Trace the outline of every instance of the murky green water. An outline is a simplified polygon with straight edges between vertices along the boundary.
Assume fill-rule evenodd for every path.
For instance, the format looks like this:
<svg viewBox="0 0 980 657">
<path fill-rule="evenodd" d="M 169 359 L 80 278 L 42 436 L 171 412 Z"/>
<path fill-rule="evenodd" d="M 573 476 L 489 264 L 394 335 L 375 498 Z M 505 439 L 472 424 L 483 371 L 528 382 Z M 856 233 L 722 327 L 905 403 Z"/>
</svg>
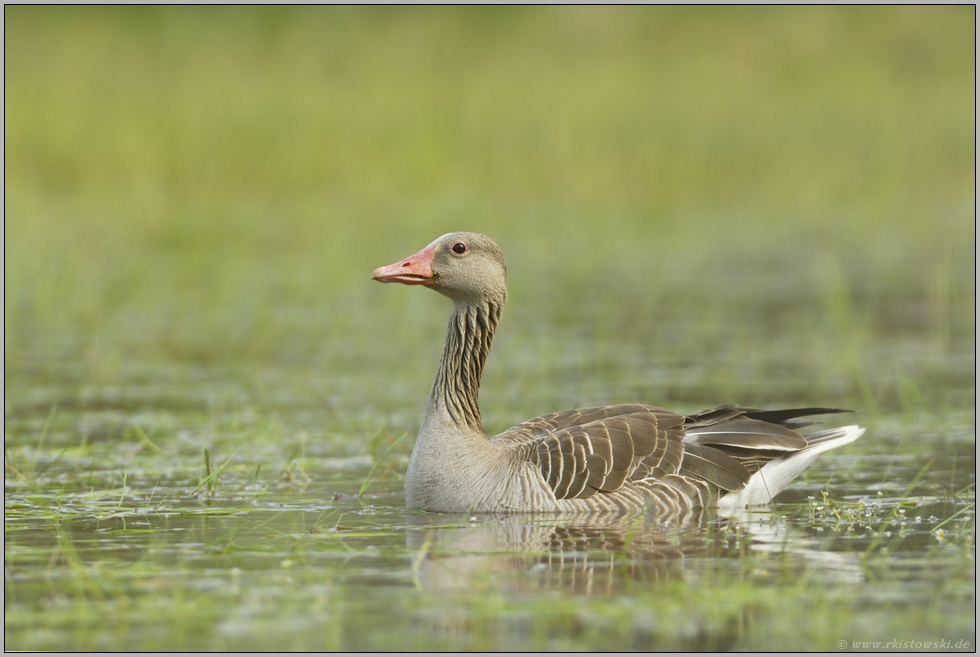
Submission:
<svg viewBox="0 0 980 657">
<path fill-rule="evenodd" d="M 112 385 L 91 383 L 85 364 L 67 359 L 27 359 L 7 371 L 5 513 L 6 646 L 40 649 L 181 650 L 328 649 L 836 649 L 836 641 L 974 641 L 975 449 L 973 414 L 887 413 L 860 419 L 869 432 L 854 445 L 826 454 L 770 508 L 719 519 L 709 512 L 669 526 L 650 518 L 491 517 L 407 513 L 400 483 L 412 437 L 395 440 L 394 430 L 414 431 L 427 384 L 401 380 L 412 402 L 371 421 L 355 405 L 365 386 L 378 389 L 364 405 L 397 403 L 383 399 L 394 383 L 382 376 L 316 377 L 307 366 L 268 368 L 244 380 L 239 369 L 128 363 Z M 607 396 L 617 398 L 615 375 L 606 384 Z M 507 396 L 506 390 L 488 388 L 483 397 Z"/>
</svg>

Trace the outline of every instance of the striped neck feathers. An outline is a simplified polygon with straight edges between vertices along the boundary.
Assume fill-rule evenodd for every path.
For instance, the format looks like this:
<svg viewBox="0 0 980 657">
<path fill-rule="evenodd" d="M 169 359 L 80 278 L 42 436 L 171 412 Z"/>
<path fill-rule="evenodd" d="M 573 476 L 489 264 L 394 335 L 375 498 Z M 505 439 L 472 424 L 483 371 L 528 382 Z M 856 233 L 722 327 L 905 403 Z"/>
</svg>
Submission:
<svg viewBox="0 0 980 657">
<path fill-rule="evenodd" d="M 438 372 L 430 396 L 430 404 L 434 402 L 443 406 L 451 419 L 457 426 L 465 427 L 483 434 L 482 421 L 478 403 L 478 395 L 482 372 L 502 310 L 503 303 L 490 300 L 482 300 L 476 303 L 456 303 L 449 322 L 446 341 Z"/>
</svg>

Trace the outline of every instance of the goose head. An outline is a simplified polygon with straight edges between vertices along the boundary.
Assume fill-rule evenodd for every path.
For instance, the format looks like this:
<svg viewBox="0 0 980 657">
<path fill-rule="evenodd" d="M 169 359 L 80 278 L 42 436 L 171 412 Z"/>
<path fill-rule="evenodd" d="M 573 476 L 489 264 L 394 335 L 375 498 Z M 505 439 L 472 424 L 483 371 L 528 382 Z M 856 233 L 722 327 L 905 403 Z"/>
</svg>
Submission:
<svg viewBox="0 0 980 657">
<path fill-rule="evenodd" d="M 490 238 L 480 234 L 467 232 L 455 232 L 441 236 L 426 247 L 414 254 L 387 266 L 377 268 L 372 275 L 372 279 L 384 283 L 394 282 L 429 287 L 453 300 L 457 304 L 476 305 L 494 302 L 501 304 L 506 300 L 506 266 L 504 256 L 499 248 Z"/>
</svg>

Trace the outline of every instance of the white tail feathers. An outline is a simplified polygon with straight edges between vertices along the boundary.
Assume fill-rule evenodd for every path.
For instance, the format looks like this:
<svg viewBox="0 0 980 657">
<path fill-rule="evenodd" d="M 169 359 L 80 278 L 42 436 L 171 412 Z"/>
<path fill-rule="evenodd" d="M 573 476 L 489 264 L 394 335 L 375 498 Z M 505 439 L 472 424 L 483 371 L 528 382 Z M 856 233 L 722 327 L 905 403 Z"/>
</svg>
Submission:
<svg viewBox="0 0 980 657">
<path fill-rule="evenodd" d="M 754 474 L 742 490 L 729 493 L 719 500 L 718 507 L 721 512 L 730 512 L 748 505 L 762 505 L 769 504 L 773 498 L 787 486 L 823 452 L 852 442 L 861 436 L 865 430 L 857 425 L 853 425 L 816 432 L 806 436 L 809 446 L 789 456 L 778 458 L 768 462 L 763 468 Z"/>
</svg>

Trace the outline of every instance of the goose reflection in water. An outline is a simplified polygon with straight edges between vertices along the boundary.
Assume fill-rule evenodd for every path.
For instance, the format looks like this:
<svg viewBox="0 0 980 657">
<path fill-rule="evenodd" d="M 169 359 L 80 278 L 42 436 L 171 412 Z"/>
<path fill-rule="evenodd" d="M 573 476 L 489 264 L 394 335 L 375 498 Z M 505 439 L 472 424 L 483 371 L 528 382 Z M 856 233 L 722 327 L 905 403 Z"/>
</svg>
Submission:
<svg viewBox="0 0 980 657">
<path fill-rule="evenodd" d="M 704 509 L 689 511 L 666 522 L 651 522 L 648 518 L 618 514 L 580 516 L 425 513 L 408 518 L 407 545 L 415 554 L 412 567 L 419 587 L 436 592 L 475 592 L 495 590 L 512 593 L 556 591 L 571 595 L 607 595 L 624 592 L 633 582 L 652 587 L 672 581 L 696 581 L 706 569 L 721 567 L 738 568 L 750 557 L 753 565 L 778 561 L 780 572 L 801 575 L 809 569 L 817 569 L 822 577 L 851 582 L 862 580 L 858 555 L 820 550 L 819 542 L 765 512 L 742 511 L 725 517 Z"/>
</svg>

